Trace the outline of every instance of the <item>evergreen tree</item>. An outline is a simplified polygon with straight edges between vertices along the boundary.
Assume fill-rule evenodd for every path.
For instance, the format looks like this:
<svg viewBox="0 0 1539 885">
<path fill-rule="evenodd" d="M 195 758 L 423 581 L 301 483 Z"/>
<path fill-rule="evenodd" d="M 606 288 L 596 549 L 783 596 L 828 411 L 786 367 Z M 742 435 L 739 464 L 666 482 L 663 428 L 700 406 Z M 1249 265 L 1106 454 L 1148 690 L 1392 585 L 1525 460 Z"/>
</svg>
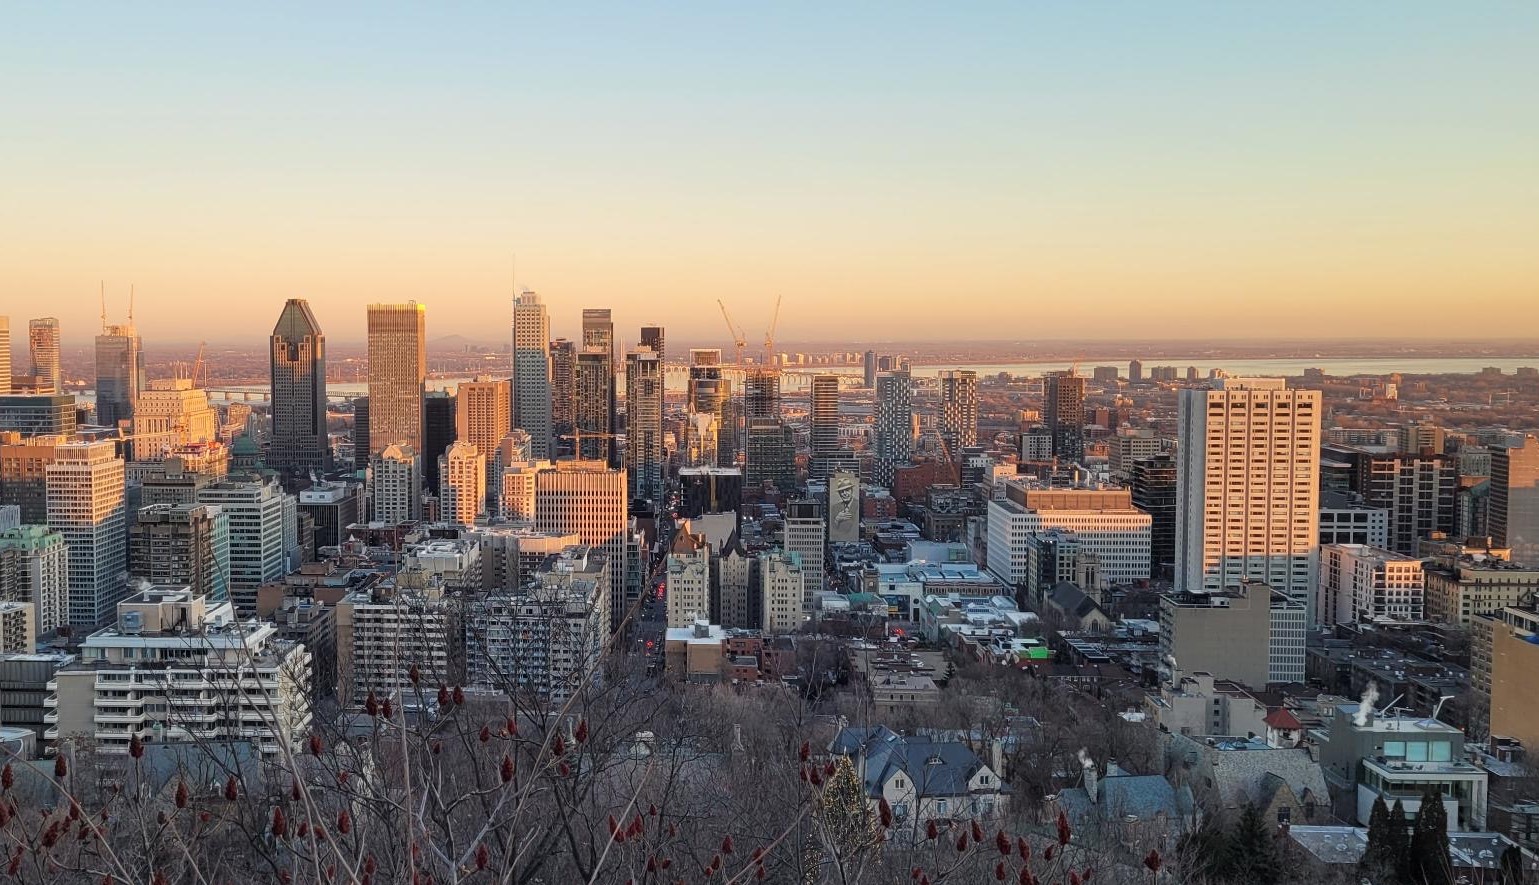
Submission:
<svg viewBox="0 0 1539 885">
<path fill-rule="evenodd" d="M 1499 885 L 1524 885 L 1526 878 L 1522 851 L 1515 845 L 1509 845 L 1503 852 L 1500 859 L 1499 872 Z"/>
<path fill-rule="evenodd" d="M 1417 885 L 1449 885 L 1452 880 L 1452 869 L 1447 834 L 1447 815 L 1441 792 L 1430 788 L 1422 797 L 1420 810 L 1417 816 L 1411 843 L 1410 862 L 1411 881 Z"/>
<path fill-rule="evenodd" d="M 875 835 L 879 824 L 871 813 L 858 773 L 848 757 L 840 756 L 833 761 L 834 771 L 827 778 L 817 809 L 818 818 L 824 829 L 826 843 L 838 856 L 843 863 L 848 863 L 874 844 Z"/>
<path fill-rule="evenodd" d="M 1258 807 L 1252 803 L 1246 805 L 1228 836 L 1223 866 L 1225 874 L 1231 881 L 1251 883 L 1255 885 L 1277 885 L 1281 876 L 1281 858 L 1272 827 Z"/>
<path fill-rule="evenodd" d="M 1390 812 L 1381 795 L 1375 799 L 1371 811 L 1367 837 L 1367 847 L 1360 863 L 1360 873 L 1366 878 L 1375 883 L 1394 881 L 1397 857 L 1396 836 L 1392 830 Z"/>
<path fill-rule="evenodd" d="M 1389 822 L 1390 849 L 1393 860 L 1393 869 L 1396 882 L 1409 882 L 1412 871 L 1411 862 L 1411 842 L 1412 830 L 1401 801 L 1397 799 L 1390 809 Z"/>
</svg>

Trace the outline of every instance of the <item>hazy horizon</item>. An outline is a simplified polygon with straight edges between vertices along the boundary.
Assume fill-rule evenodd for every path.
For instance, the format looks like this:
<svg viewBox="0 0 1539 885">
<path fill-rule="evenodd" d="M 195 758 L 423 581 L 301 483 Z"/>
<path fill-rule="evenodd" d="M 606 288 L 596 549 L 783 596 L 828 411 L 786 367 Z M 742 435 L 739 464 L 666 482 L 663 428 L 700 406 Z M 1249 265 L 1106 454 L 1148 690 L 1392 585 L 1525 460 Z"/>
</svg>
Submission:
<svg viewBox="0 0 1539 885">
<path fill-rule="evenodd" d="M 99 6 L 13 9 L 0 60 L 7 88 L 0 309 L 18 329 L 32 316 L 59 316 L 67 343 L 86 341 L 99 325 L 98 280 L 106 280 L 109 320 L 120 322 L 135 284 L 137 324 L 147 342 L 261 340 L 288 297 L 307 297 L 333 342 L 361 341 L 367 302 L 425 302 L 430 337 L 504 338 L 514 283 L 538 291 L 550 305 L 553 335 L 575 336 L 582 307 L 612 307 L 622 340 L 644 322 L 661 322 L 676 340 L 728 342 L 719 297 L 752 343 L 761 340 L 777 295 L 784 297 L 778 337 L 787 342 L 1000 340 L 1003 327 L 1025 340 L 1283 337 L 1425 339 L 1539 338 L 1539 124 L 1520 85 L 1539 81 L 1539 6 L 1251 7 L 1119 3 L 1031 8 L 1023 4 L 734 7 L 430 8 Z"/>
</svg>

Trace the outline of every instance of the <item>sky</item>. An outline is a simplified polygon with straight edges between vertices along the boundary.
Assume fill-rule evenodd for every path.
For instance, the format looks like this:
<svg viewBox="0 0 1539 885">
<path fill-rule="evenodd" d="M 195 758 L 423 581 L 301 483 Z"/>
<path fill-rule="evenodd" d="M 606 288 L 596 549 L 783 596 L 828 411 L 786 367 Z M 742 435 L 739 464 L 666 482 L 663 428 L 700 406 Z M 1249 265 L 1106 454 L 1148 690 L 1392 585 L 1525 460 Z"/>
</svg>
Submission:
<svg viewBox="0 0 1539 885">
<path fill-rule="evenodd" d="M 117 322 L 135 285 L 137 324 L 147 341 L 264 341 L 286 297 L 307 297 L 332 341 L 361 340 L 367 303 L 417 300 L 427 305 L 430 337 L 506 338 L 513 286 L 538 291 L 551 308 L 554 334 L 575 334 L 582 307 L 613 307 L 623 341 L 644 321 L 665 324 L 672 340 L 727 337 L 717 298 L 755 341 L 779 296 L 781 340 L 826 341 L 1125 337 L 1539 337 L 1539 3 L 1151 3 L 166 4 L 140 3 L 13 5 L 0 32 L 0 315 L 61 317 L 66 338 L 84 342 L 99 324 L 99 280 Z"/>
</svg>

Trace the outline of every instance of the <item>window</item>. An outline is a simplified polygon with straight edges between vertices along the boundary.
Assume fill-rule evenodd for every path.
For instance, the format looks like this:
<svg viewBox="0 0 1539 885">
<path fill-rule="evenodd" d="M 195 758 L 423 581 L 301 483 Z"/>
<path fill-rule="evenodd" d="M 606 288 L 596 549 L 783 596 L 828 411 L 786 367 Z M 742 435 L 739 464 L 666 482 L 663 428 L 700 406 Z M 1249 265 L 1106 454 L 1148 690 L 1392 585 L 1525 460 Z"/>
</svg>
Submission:
<svg viewBox="0 0 1539 885">
<path fill-rule="evenodd" d="M 1429 761 L 1438 762 L 1446 762 L 1451 761 L 1451 743 L 1448 741 L 1434 741 L 1430 743 L 1430 750 Z"/>
<path fill-rule="evenodd" d="M 1405 758 L 1406 752 L 1406 746 L 1404 741 L 1386 741 L 1383 749 L 1385 758 L 1397 759 L 1401 759 Z"/>
<path fill-rule="evenodd" d="M 896 820 L 905 820 L 908 816 L 908 805 L 905 803 L 897 803 L 892 806 L 894 816 Z"/>
<path fill-rule="evenodd" d="M 1278 824 L 1288 824 L 1291 820 L 1291 808 L 1287 806 L 1282 806 L 1277 809 L 1276 817 Z"/>
<path fill-rule="evenodd" d="M 937 811 L 940 816 L 945 816 L 948 814 L 949 804 L 947 799 L 939 799 L 937 802 Z"/>
</svg>

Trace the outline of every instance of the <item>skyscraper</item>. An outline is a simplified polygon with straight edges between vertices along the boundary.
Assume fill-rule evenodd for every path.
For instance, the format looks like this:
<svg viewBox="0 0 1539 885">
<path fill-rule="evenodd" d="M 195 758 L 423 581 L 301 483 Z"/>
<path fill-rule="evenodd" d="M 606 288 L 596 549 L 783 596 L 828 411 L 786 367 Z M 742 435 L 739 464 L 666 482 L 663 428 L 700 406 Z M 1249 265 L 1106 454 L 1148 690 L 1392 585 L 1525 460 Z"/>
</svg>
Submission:
<svg viewBox="0 0 1539 885">
<path fill-rule="evenodd" d="M 576 534 L 582 543 L 601 549 L 612 564 L 625 562 L 628 515 L 628 498 L 625 472 L 609 468 L 602 461 L 562 461 L 532 465 L 526 469 L 534 474 L 534 521 L 536 530 L 556 534 Z M 623 618 L 625 593 L 624 568 L 611 568 L 610 609 L 612 625 L 619 625 Z"/>
<path fill-rule="evenodd" d="M 801 563 L 804 585 L 802 597 L 803 611 L 811 611 L 814 607 L 818 594 L 825 590 L 824 557 L 827 530 L 823 505 L 815 500 L 787 501 L 784 528 L 783 548 L 789 553 L 797 554 Z"/>
<path fill-rule="evenodd" d="M 974 370 L 947 370 L 940 373 L 941 407 L 939 426 L 940 433 L 955 454 L 961 447 L 976 445 L 978 420 L 978 377 Z"/>
<path fill-rule="evenodd" d="M 436 495 L 440 492 L 438 471 L 431 468 L 458 438 L 457 423 L 458 397 L 445 391 L 429 391 L 424 397 L 424 448 L 421 454 L 426 470 L 423 479 L 429 490 Z"/>
<path fill-rule="evenodd" d="M 730 466 L 735 463 L 736 439 L 730 409 L 731 381 L 723 376 L 720 349 L 692 349 L 686 393 L 686 421 L 685 462 L 690 466 Z"/>
<path fill-rule="evenodd" d="M 423 401 L 426 376 L 425 307 L 415 302 L 404 304 L 372 304 L 367 307 L 368 341 L 368 377 L 370 453 L 379 453 L 392 444 L 402 443 L 419 452 L 423 449 Z"/>
<path fill-rule="evenodd" d="M 197 491 L 197 503 L 205 505 L 217 505 L 228 521 L 230 582 L 229 597 L 239 613 L 248 614 L 255 611 L 257 591 L 262 584 L 281 579 L 288 570 L 290 546 L 297 546 L 297 500 L 284 492 L 276 480 L 249 475 L 206 485 Z"/>
<path fill-rule="evenodd" d="M 369 491 L 371 520 L 392 524 L 415 522 L 422 518 L 421 490 L 422 484 L 422 465 L 420 456 L 414 448 L 403 444 L 391 444 L 373 457 L 370 463 L 370 476 Z"/>
<path fill-rule="evenodd" d="M 231 565 L 231 546 L 229 518 L 220 505 L 203 503 L 178 505 L 162 504 L 140 507 L 130 531 L 129 574 L 155 584 L 192 588 L 197 595 L 205 595 L 218 602 L 230 601 Z"/>
<path fill-rule="evenodd" d="M 69 577 L 69 623 L 74 627 L 90 630 L 114 616 L 116 605 L 126 591 L 124 577 L 127 564 L 127 516 L 125 508 L 125 464 L 116 454 L 113 440 L 93 442 L 73 442 L 57 446 L 46 469 L 47 525 L 63 535 L 68 549 Z"/>
<path fill-rule="evenodd" d="M 1131 383 L 1140 383 L 1143 379 L 1143 369 L 1142 364 L 1139 360 L 1135 359 L 1130 361 L 1128 371 L 1128 378 Z"/>
<path fill-rule="evenodd" d="M 1044 422 L 1052 439 L 1053 455 L 1061 460 L 1076 464 L 1084 459 L 1084 417 L 1085 379 L 1071 371 L 1050 373 L 1044 380 L 1045 394 Z"/>
<path fill-rule="evenodd" d="M 290 476 L 324 472 L 331 467 L 331 454 L 328 436 L 325 338 L 305 299 L 288 299 L 270 337 L 270 359 L 272 436 L 266 460 L 267 466 Z"/>
<path fill-rule="evenodd" d="M 11 340 L 8 316 L 0 316 L 0 395 L 7 395 L 11 393 L 12 386 L 11 379 L 12 372 L 11 361 Z"/>
<path fill-rule="evenodd" d="M 628 480 L 632 497 L 661 503 L 663 493 L 664 453 L 662 426 L 664 383 L 662 356 L 643 344 L 641 348 L 628 354 L 626 371 L 627 449 Z M 661 329 L 656 337 L 661 340 Z"/>
<path fill-rule="evenodd" d="M 603 346 L 585 346 L 577 355 L 575 373 L 575 436 L 580 437 L 580 445 L 575 448 L 576 456 L 582 460 L 602 460 L 614 466 L 614 411 L 611 405 L 613 399 L 615 377 L 611 357 Z"/>
<path fill-rule="evenodd" d="M 193 387 L 190 378 L 157 379 L 140 392 L 132 421 L 133 434 L 132 449 L 133 459 L 137 461 L 162 460 L 171 453 L 186 446 L 212 442 L 217 439 L 218 423 L 217 413 L 209 404 L 206 391 Z"/>
<path fill-rule="evenodd" d="M 61 336 L 59 319 L 54 318 L 40 318 L 29 321 L 29 347 L 32 365 L 32 374 L 36 377 L 40 393 L 63 393 L 63 382 L 61 366 Z"/>
<path fill-rule="evenodd" d="M 615 434 L 618 426 L 616 417 L 618 393 L 615 382 L 617 362 L 616 342 L 611 310 L 606 308 L 589 308 L 582 311 L 582 349 L 578 354 L 576 386 L 577 427 L 584 432 Z M 595 443 L 602 441 L 606 444 L 597 449 L 612 467 L 619 467 L 619 451 L 613 440 L 595 439 Z M 603 353 L 608 366 L 606 379 L 600 377 L 597 362 L 590 356 L 597 352 Z M 591 457 L 579 451 L 579 458 Z M 588 441 L 584 440 L 584 448 L 589 447 Z"/>
<path fill-rule="evenodd" d="M 119 421 L 131 419 L 140 392 L 146 385 L 142 342 L 131 322 L 124 325 L 105 325 L 95 341 L 97 424 L 114 427 Z M 107 617 L 116 609 L 109 609 Z"/>
<path fill-rule="evenodd" d="M 1318 548 L 1318 487 L 1320 439 L 1320 392 L 1288 389 L 1283 379 L 1216 379 L 1208 389 L 1182 389 L 1179 400 L 1178 488 L 1176 546 L 1176 590 L 1214 593 L 1237 584 L 1242 577 L 1254 578 L 1295 599 L 1313 600 Z"/>
<path fill-rule="evenodd" d="M 512 387 L 513 425 L 530 433 L 533 458 L 544 459 L 552 456 L 552 372 L 548 317 L 544 306 L 536 293 L 525 291 L 514 298 L 513 339 L 513 370 Z"/>
<path fill-rule="evenodd" d="M 839 408 L 839 377 L 832 374 L 818 374 L 811 379 L 810 406 L 812 475 L 825 479 L 833 470 L 840 447 Z"/>
<path fill-rule="evenodd" d="M 482 376 L 470 382 L 459 384 L 456 395 L 456 440 L 474 445 L 485 458 L 484 494 L 488 492 L 495 498 L 497 483 L 492 473 L 493 456 L 501 442 L 513 427 L 511 420 L 511 386 L 509 381 Z"/>
<path fill-rule="evenodd" d="M 576 347 L 570 339 L 559 338 L 551 342 L 550 349 L 551 381 L 551 415 L 554 433 L 558 436 L 571 434 L 575 424 L 575 377 Z"/>
<path fill-rule="evenodd" d="M 58 627 L 68 623 L 68 559 L 66 543 L 62 534 L 43 525 L 22 525 L 0 531 L 0 599 L 30 602 L 36 610 L 35 626 L 39 636 L 52 636 Z"/>
<path fill-rule="evenodd" d="M 660 362 L 666 361 L 665 340 L 665 329 L 660 326 L 641 326 L 640 346 L 649 348 L 656 353 Z"/>
<path fill-rule="evenodd" d="M 353 465 L 355 470 L 366 470 L 370 462 L 369 401 L 367 396 L 354 398 L 352 402 L 354 418 L 353 425 Z"/>
<path fill-rule="evenodd" d="M 1521 445 L 1493 450 L 1491 461 L 1491 487 L 1488 519 L 1494 542 L 1499 546 L 1511 547 L 1514 561 L 1539 567 L 1539 438 L 1529 434 L 1523 438 Z"/>
<path fill-rule="evenodd" d="M 871 389 L 875 388 L 878 371 L 878 365 L 877 356 L 875 352 L 871 350 L 866 350 L 863 356 L 863 379 L 864 387 Z"/>
<path fill-rule="evenodd" d="M 461 525 L 472 525 L 478 515 L 485 512 L 486 496 L 487 457 L 477 445 L 461 439 L 453 444 L 438 460 L 437 469 L 440 476 L 441 502 L 441 515 L 444 521 Z"/>
<path fill-rule="evenodd" d="M 895 467 L 908 462 L 911 455 L 913 438 L 912 379 L 907 371 L 880 372 L 876 380 L 875 448 L 874 478 L 881 484 L 890 488 L 893 482 Z"/>
<path fill-rule="evenodd" d="M 780 374 L 775 367 L 758 365 L 749 371 L 745 380 L 744 408 L 745 492 L 752 496 L 760 495 L 767 482 L 783 493 L 796 487 L 795 444 L 792 432 L 781 420 Z"/>
</svg>

